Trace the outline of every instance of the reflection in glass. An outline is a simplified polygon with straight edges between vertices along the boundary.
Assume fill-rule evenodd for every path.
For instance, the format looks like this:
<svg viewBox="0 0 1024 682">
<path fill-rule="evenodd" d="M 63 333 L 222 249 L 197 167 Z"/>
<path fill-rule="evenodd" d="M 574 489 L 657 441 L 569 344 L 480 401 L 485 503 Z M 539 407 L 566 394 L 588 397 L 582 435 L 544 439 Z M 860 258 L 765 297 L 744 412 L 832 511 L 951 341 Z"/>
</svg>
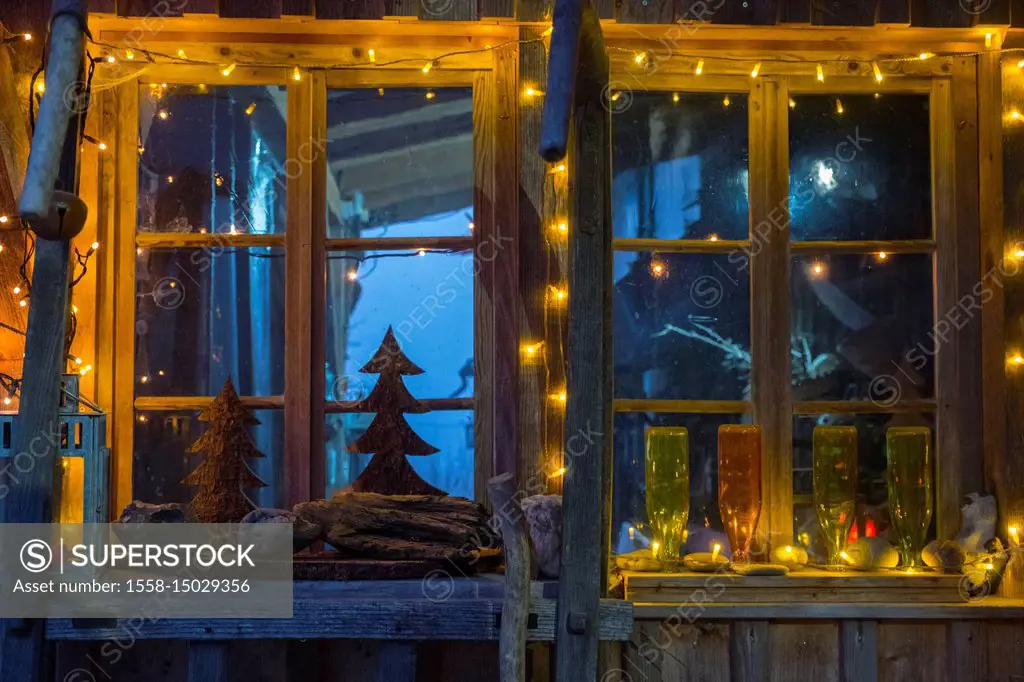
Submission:
<svg viewBox="0 0 1024 682">
<path fill-rule="evenodd" d="M 814 505 L 823 538 L 828 549 L 828 565 L 841 565 L 840 552 L 845 548 L 851 525 L 855 514 L 858 476 L 857 455 L 857 433 L 855 428 L 846 426 L 817 426 L 813 434 L 814 455 L 813 460 L 813 489 Z"/>
<path fill-rule="evenodd" d="M 882 95 L 843 95 L 840 101 L 835 95 L 794 95 L 790 114 L 789 134 L 790 150 L 790 204 L 791 236 L 792 240 L 878 240 L 927 239 L 932 235 L 931 218 L 930 117 L 928 95 L 886 94 Z"/>
<path fill-rule="evenodd" d="M 826 400 L 870 400 L 889 407 L 897 398 L 907 400 L 934 396 L 934 357 L 943 339 L 935 336 L 932 288 L 932 257 L 927 254 L 894 255 L 882 252 L 859 255 L 841 255 L 825 257 L 794 257 L 791 262 L 791 337 L 793 398 L 797 401 Z"/>
<path fill-rule="evenodd" d="M 328 238 L 437 236 L 470 236 L 474 186 L 473 105 L 472 88 L 361 88 L 327 90 L 327 224 Z M 451 216 L 451 220 L 437 221 L 438 216 Z"/>
<path fill-rule="evenodd" d="M 195 468 L 202 459 L 202 453 L 190 454 L 186 450 L 208 429 L 208 424 L 198 421 L 199 411 L 137 411 L 135 418 L 133 445 L 134 449 L 132 473 L 133 483 L 132 492 L 133 498 L 152 503 L 191 502 L 196 490 L 180 482 Z M 283 461 L 284 412 L 280 410 L 253 410 L 252 414 L 261 423 L 248 429 L 255 445 L 266 457 L 246 461 L 254 473 L 267 484 L 267 488 L 249 489 L 245 493 L 256 505 L 264 507 L 279 507 L 285 504 L 284 489 L 280 485 Z"/>
<path fill-rule="evenodd" d="M 889 500 L 889 509 L 898 540 L 902 566 L 909 568 L 918 566 L 921 562 L 921 552 L 926 543 L 933 512 L 933 483 L 930 429 L 918 427 L 898 427 L 887 430 L 887 445 Z"/>
<path fill-rule="evenodd" d="M 614 256 L 615 286 L 613 297 L 613 343 L 616 397 L 627 398 L 742 400 L 749 397 L 750 353 L 750 281 L 746 258 L 742 253 L 723 255 L 615 252 Z"/>
<path fill-rule="evenodd" d="M 214 246 L 203 248 L 140 248 L 136 259 L 135 384 L 136 396 L 172 395 L 187 396 L 217 395 L 229 376 L 240 395 L 276 395 L 283 392 L 284 372 L 284 309 L 285 269 L 283 249 L 262 247 L 243 249 Z"/>
<path fill-rule="evenodd" d="M 732 95 L 727 106 L 723 95 L 703 93 L 635 92 L 629 108 L 613 117 L 613 228 L 615 237 L 673 239 L 746 239 L 748 234 L 748 128 L 747 99 L 745 95 Z"/>
<path fill-rule="evenodd" d="M 652 546 L 654 557 L 669 562 L 680 557 L 680 547 L 684 540 L 690 504 L 689 457 L 689 441 L 687 429 L 683 427 L 652 427 L 647 429 L 646 438 L 646 508 L 654 542 Z"/>
<path fill-rule="evenodd" d="M 759 426 L 749 425 L 724 425 L 719 428 L 719 506 L 723 525 L 733 551 L 733 559 L 737 561 L 750 561 L 752 543 L 761 511 L 762 500 L 761 491 L 761 431 Z"/>
<path fill-rule="evenodd" d="M 219 233 L 279 233 L 285 231 L 286 185 L 286 87 L 278 86 L 169 85 L 152 83 L 139 86 L 138 230 L 142 232 Z"/>
</svg>

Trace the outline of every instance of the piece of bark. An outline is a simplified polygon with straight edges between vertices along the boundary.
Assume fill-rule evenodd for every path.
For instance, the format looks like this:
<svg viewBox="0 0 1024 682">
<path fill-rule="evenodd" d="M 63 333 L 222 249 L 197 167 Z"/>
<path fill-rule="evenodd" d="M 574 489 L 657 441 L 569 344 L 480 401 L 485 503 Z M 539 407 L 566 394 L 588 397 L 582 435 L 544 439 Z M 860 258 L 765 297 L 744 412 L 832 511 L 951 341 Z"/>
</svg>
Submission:
<svg viewBox="0 0 1024 682">
<path fill-rule="evenodd" d="M 198 521 L 188 504 L 182 503 L 151 504 L 136 500 L 130 503 L 121 514 L 118 520 L 119 523 L 194 523 Z"/>
<path fill-rule="evenodd" d="M 350 493 L 332 499 L 301 503 L 294 508 L 296 515 L 323 526 L 325 534 L 333 532 L 337 535 L 378 534 L 413 539 L 461 544 L 474 543 L 477 547 L 488 536 L 486 512 L 482 506 L 471 503 L 430 501 L 370 494 Z M 458 498 L 433 498 L 437 500 L 455 500 Z"/>
<path fill-rule="evenodd" d="M 407 539 L 385 535 L 351 534 L 329 530 L 326 536 L 326 541 L 344 557 L 385 559 L 386 560 L 449 561 L 458 565 L 472 564 L 478 556 L 478 551 L 470 546 L 447 543 Z"/>
</svg>

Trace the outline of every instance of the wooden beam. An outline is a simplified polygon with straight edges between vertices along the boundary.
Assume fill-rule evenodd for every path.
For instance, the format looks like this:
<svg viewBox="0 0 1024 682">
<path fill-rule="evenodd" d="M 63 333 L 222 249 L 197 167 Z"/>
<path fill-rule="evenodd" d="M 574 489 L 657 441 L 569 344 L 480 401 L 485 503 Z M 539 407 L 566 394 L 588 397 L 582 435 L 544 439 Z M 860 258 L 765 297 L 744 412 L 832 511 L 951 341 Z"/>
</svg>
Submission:
<svg viewBox="0 0 1024 682">
<path fill-rule="evenodd" d="M 588 682 L 597 678 L 599 599 L 607 590 L 611 498 L 612 426 L 612 359 L 611 334 L 612 263 L 610 202 L 611 170 L 611 141 L 610 114 L 603 99 L 609 80 L 609 66 L 596 13 L 584 3 L 578 68 L 576 72 L 573 134 L 569 140 L 573 194 L 569 219 L 571 238 L 568 375 L 565 432 L 567 459 L 563 498 L 562 566 L 559 581 L 556 675 L 558 682 Z M 568 73 L 552 74 L 565 88 L 570 86 Z"/>
<path fill-rule="evenodd" d="M 955 157 L 956 146 L 953 92 L 949 78 L 935 81 L 931 103 L 933 202 L 934 236 L 938 249 L 933 272 L 934 307 L 936 321 L 958 305 L 959 295 L 957 272 L 956 196 Z M 940 538 L 952 538 L 959 526 L 959 505 L 965 490 L 961 489 L 959 451 L 962 435 L 961 413 L 957 409 L 959 336 L 951 333 L 938 350 L 936 361 L 937 432 L 935 438 L 936 483 L 935 510 L 937 533 Z"/>
<path fill-rule="evenodd" d="M 842 620 L 840 624 L 839 646 L 840 648 L 841 682 L 859 682 L 863 680 L 876 680 L 878 673 L 877 650 L 877 622 L 868 620 Z"/>
<path fill-rule="evenodd" d="M 312 72 L 310 76 L 312 125 L 308 153 L 300 154 L 300 159 L 309 158 L 308 171 L 311 175 L 311 201 L 308 208 L 311 214 L 310 245 L 310 269 L 307 276 L 310 281 L 310 361 L 309 462 L 311 499 L 317 499 L 327 494 L 326 474 L 325 411 L 326 382 L 325 359 L 327 300 L 327 252 L 326 248 L 327 230 L 327 134 L 326 127 L 327 105 L 327 90 L 324 72 Z"/>
<path fill-rule="evenodd" d="M 311 379 L 314 370 L 312 354 L 312 319 L 313 219 L 309 208 L 313 199 L 313 174 L 309 163 L 313 129 L 313 79 L 307 74 L 301 81 L 289 85 L 287 102 L 289 123 L 287 146 L 289 159 L 298 159 L 302 170 L 289 174 L 287 182 L 286 273 L 289 283 L 286 289 L 285 316 L 286 343 L 285 348 L 285 414 L 284 461 L 282 469 L 282 504 L 289 509 L 297 503 L 313 499 L 310 451 L 312 446 L 309 422 L 314 400 L 323 402 L 322 394 L 313 397 Z M 315 369 L 322 372 L 322 366 Z"/>
<path fill-rule="evenodd" d="M 759 78 L 751 90 L 750 115 L 750 203 L 752 230 L 762 242 L 762 247 L 751 259 L 752 380 L 755 423 L 762 428 L 762 509 L 759 527 L 771 544 L 787 544 L 793 542 L 792 483 L 792 421 L 790 381 L 789 267 L 789 222 L 778 218 L 785 215 L 788 204 L 788 95 L 784 83 Z"/>
<path fill-rule="evenodd" d="M 493 198 L 489 212 L 480 216 L 491 223 L 495 239 L 512 246 L 501 251 L 492 263 L 493 338 L 493 444 L 493 474 L 514 473 L 520 485 L 524 484 L 518 465 L 519 441 L 519 345 L 520 341 L 519 298 L 519 277 L 520 191 L 509 190 L 520 187 L 519 170 L 519 103 L 518 82 L 520 50 L 519 45 L 506 45 L 494 51 L 495 117 Z M 488 210 L 485 205 L 476 207 L 483 212 Z"/>
<path fill-rule="evenodd" d="M 481 259 L 477 263 L 474 286 L 474 498 L 487 503 L 487 483 L 495 474 L 495 351 L 497 340 L 495 334 L 494 278 L 495 258 Z M 476 254 L 479 244 L 491 242 L 495 229 L 495 208 L 496 192 L 494 163 L 497 139 L 497 75 L 493 69 L 478 75 L 473 89 L 474 169 L 474 213 L 473 248 Z"/>
<path fill-rule="evenodd" d="M 769 682 L 769 627 L 767 621 L 741 621 L 733 624 L 730 640 L 730 661 L 733 668 L 731 678 L 734 682 Z"/>
</svg>

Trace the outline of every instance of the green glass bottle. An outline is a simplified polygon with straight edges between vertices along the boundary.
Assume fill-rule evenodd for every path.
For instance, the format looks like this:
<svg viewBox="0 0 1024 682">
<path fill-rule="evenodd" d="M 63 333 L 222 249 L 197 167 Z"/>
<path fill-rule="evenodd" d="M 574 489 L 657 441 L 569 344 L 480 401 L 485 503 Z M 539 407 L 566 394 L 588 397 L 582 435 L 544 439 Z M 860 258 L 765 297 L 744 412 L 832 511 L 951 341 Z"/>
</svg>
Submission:
<svg viewBox="0 0 1024 682">
<path fill-rule="evenodd" d="M 681 427 L 648 427 L 645 437 L 646 504 L 649 522 L 653 533 L 652 548 L 654 557 L 669 563 L 680 558 L 680 546 L 684 539 L 690 505 L 688 429 Z"/>
<path fill-rule="evenodd" d="M 858 475 L 857 430 L 851 426 L 816 426 L 813 432 L 813 501 L 822 536 L 828 553 L 828 564 L 834 566 L 843 564 L 840 554 L 845 548 L 851 525 L 855 515 Z"/>
<path fill-rule="evenodd" d="M 888 504 L 891 521 L 897 533 L 902 565 L 908 569 L 920 565 L 921 552 L 925 545 L 933 511 L 933 467 L 931 449 L 931 430 L 924 427 L 895 427 L 887 429 L 887 464 Z"/>
</svg>

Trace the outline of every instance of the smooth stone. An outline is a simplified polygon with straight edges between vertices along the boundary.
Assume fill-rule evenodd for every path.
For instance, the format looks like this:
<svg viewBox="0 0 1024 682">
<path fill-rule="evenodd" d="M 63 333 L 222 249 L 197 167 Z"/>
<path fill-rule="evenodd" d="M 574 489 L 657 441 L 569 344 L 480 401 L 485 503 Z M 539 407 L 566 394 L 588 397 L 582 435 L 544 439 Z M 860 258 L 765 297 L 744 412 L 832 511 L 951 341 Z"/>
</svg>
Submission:
<svg viewBox="0 0 1024 682">
<path fill-rule="evenodd" d="M 809 557 L 805 548 L 797 545 L 791 546 L 777 547 L 771 551 L 771 559 L 774 564 L 778 564 L 786 567 L 792 570 L 798 570 L 806 566 L 809 561 Z"/>
<path fill-rule="evenodd" d="M 293 524 L 293 551 L 298 552 L 306 548 L 321 537 L 323 530 L 320 525 L 300 517 L 292 511 L 282 509 L 262 508 L 257 508 L 244 516 L 239 523 L 246 524 L 278 523 Z"/>
<path fill-rule="evenodd" d="M 153 504 L 135 500 L 130 503 L 121 514 L 118 520 L 119 523 L 196 523 L 198 520 L 187 503 L 175 503 Z"/>
<path fill-rule="evenodd" d="M 562 534 L 562 497 L 558 495 L 537 495 L 524 498 L 521 503 L 531 541 L 537 559 L 540 575 L 549 578 L 558 578 L 560 573 Z"/>
<path fill-rule="evenodd" d="M 867 537 L 860 539 L 849 545 L 845 551 L 849 558 L 847 562 L 850 568 L 863 571 L 877 570 L 887 568 L 894 568 L 898 566 L 900 559 L 898 551 L 884 538 L 876 537 Z"/>
<path fill-rule="evenodd" d="M 936 540 L 928 544 L 922 551 L 922 561 L 931 568 L 946 573 L 958 573 L 962 572 L 967 556 L 965 551 L 957 542 Z"/>
<path fill-rule="evenodd" d="M 683 565 L 689 570 L 697 572 L 714 572 L 723 570 L 729 567 L 730 563 L 729 559 L 721 554 L 715 556 L 710 552 L 697 552 L 686 555 L 683 559 Z"/>
<path fill-rule="evenodd" d="M 782 576 L 786 575 L 790 572 L 787 566 L 779 564 L 737 564 L 733 563 L 730 569 L 735 573 L 745 576 Z"/>
<path fill-rule="evenodd" d="M 629 553 L 615 556 L 615 561 L 616 567 L 622 570 L 654 572 L 662 570 L 662 566 L 660 562 L 654 558 L 650 549 L 640 549 Z"/>
</svg>

